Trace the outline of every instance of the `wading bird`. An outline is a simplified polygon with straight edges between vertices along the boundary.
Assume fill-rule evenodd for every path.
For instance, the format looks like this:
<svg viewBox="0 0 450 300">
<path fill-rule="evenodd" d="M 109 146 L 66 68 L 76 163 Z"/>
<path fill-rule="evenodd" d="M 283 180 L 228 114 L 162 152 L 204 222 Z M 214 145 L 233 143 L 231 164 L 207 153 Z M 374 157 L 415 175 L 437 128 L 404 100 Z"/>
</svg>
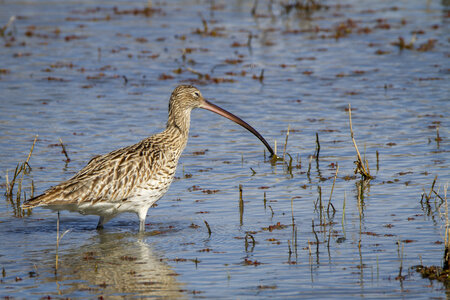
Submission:
<svg viewBox="0 0 450 300">
<path fill-rule="evenodd" d="M 166 193 L 173 179 L 179 158 L 187 143 L 190 125 L 190 118 L 192 109 L 199 108 L 210 110 L 235 122 L 248 130 L 258 137 L 267 148 L 271 155 L 275 153 L 263 137 L 252 127 L 238 117 L 207 101 L 196 87 L 188 85 L 180 85 L 174 89 L 170 98 L 169 105 L 168 120 L 164 131 L 144 139 L 136 144 L 116 150 L 104 155 L 94 157 L 86 166 L 70 179 L 46 190 L 43 194 L 28 200 L 23 204 L 23 208 L 31 208 L 39 206 L 56 210 L 67 210 L 89 215 L 96 215 L 100 216 L 97 228 L 102 228 L 105 223 L 117 215 L 124 212 L 132 212 L 138 215 L 140 223 L 139 231 L 145 231 L 145 221 L 148 209 Z"/>
</svg>

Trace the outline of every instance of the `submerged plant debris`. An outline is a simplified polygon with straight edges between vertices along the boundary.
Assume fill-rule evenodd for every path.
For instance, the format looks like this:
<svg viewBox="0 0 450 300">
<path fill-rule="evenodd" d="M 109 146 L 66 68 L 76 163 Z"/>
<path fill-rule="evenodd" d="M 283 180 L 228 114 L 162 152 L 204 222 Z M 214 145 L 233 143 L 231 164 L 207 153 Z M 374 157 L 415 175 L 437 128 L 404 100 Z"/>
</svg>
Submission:
<svg viewBox="0 0 450 300">
<path fill-rule="evenodd" d="M 7 298 L 163 298 L 170 299 L 225 296 L 232 299 L 243 298 L 445 298 L 448 285 L 449 244 L 447 192 L 449 161 L 448 48 L 448 4 L 444 1 L 336 1 L 320 0 L 283 1 L 263 0 L 241 1 L 158 1 L 99 3 L 85 0 L 21 2 L 9 0 L 0 2 L 0 186 L 5 202 L 0 208 L 1 265 L 0 294 Z M 134 215 L 122 215 L 108 223 L 102 231 L 93 230 L 98 218 L 61 211 L 58 233 L 56 213 L 42 209 L 22 210 L 23 201 L 72 176 L 93 157 L 133 144 L 165 127 L 168 95 L 178 83 L 198 84 L 204 96 L 242 118 L 257 129 L 277 152 L 271 158 L 255 138 L 217 115 L 200 110 L 192 112 L 189 142 L 180 160 L 176 178 L 165 197 L 149 210 L 147 232 L 137 235 Z M 54 237 L 70 229 L 70 234 L 58 239 L 57 251 Z"/>
<path fill-rule="evenodd" d="M 415 265 L 417 266 L 413 266 L 410 268 L 421 274 L 422 277 L 428 279 L 432 281 L 435 280 L 441 282 L 446 286 L 444 287 L 449 287 L 450 285 L 450 270 L 445 270 L 441 267 L 437 266 L 431 266 Z"/>
</svg>

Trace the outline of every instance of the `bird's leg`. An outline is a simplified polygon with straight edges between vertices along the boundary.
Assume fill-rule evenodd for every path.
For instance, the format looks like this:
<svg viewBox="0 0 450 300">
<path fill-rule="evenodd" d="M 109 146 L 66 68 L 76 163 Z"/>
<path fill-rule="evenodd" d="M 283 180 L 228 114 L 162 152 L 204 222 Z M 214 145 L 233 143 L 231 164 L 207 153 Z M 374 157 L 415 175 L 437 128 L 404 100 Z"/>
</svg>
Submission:
<svg viewBox="0 0 450 300">
<path fill-rule="evenodd" d="M 140 232 L 145 232 L 145 219 L 140 219 L 139 233 Z"/>
<path fill-rule="evenodd" d="M 105 224 L 115 216 L 116 215 L 107 215 L 105 216 L 100 216 L 99 221 L 97 226 L 97 230 L 102 229 L 104 228 L 104 224 Z"/>
<path fill-rule="evenodd" d="M 100 216 L 98 224 L 96 228 L 98 230 L 105 228 L 103 227 L 104 221 L 105 220 L 104 216 Z"/>
<path fill-rule="evenodd" d="M 145 232 L 145 222 L 147 214 L 149 207 L 142 207 L 137 213 L 139 220 L 140 225 L 139 228 L 139 232 Z"/>
</svg>

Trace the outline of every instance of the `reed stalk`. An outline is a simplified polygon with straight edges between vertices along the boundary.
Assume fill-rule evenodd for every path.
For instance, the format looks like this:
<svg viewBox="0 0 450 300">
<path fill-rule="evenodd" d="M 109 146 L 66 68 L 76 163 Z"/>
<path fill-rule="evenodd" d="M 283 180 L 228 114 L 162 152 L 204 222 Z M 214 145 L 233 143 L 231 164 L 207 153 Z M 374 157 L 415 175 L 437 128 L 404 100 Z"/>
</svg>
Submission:
<svg viewBox="0 0 450 300">
<path fill-rule="evenodd" d="M 332 208 L 334 214 L 336 211 L 336 210 L 331 202 L 333 192 L 335 184 L 339 169 L 339 166 L 337 162 L 336 165 L 336 171 L 333 182 L 330 194 L 329 202 L 327 208 L 327 215 L 329 212 L 330 205 Z"/>
<path fill-rule="evenodd" d="M 243 192 L 243 188 L 241 184 L 239 186 L 239 205 L 240 223 L 241 227 L 243 224 L 243 217 L 244 209 Z"/>
<path fill-rule="evenodd" d="M 444 260 L 443 266 L 443 270 L 445 271 L 449 271 L 450 269 L 450 226 L 448 212 L 448 206 L 447 195 L 448 183 L 447 183 L 444 188 L 444 193 L 445 213 L 445 218 L 446 224 L 445 222 L 445 227 L 444 246 L 445 244 L 444 256 L 443 260 Z"/>
<path fill-rule="evenodd" d="M 358 172 L 362 175 L 364 179 L 368 179 L 369 180 L 373 178 L 370 174 L 370 172 L 368 168 L 367 160 L 363 160 L 360 153 L 355 140 L 352 125 L 351 110 L 351 106 L 349 103 L 349 109 L 348 107 L 349 115 L 349 120 L 351 137 L 357 154 L 357 163 L 356 161 L 357 166 L 355 170 L 355 173 L 359 173 Z"/>
<path fill-rule="evenodd" d="M 286 150 L 287 148 L 288 139 L 289 135 L 290 126 L 289 124 L 287 129 L 285 141 L 283 152 L 283 161 L 285 161 Z M 292 158 L 291 159 L 292 161 Z"/>
<path fill-rule="evenodd" d="M 316 133 L 316 148 L 314 156 L 315 156 L 317 162 L 318 158 L 319 160 L 320 147 L 319 136 L 317 132 Z"/>
</svg>

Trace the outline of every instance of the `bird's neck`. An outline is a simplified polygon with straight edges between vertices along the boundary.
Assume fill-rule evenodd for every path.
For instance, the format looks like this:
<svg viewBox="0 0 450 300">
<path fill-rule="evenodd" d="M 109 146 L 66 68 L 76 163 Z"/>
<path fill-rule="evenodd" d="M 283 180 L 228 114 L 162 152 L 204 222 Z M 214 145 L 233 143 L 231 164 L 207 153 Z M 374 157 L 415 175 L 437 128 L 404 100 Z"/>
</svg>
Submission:
<svg viewBox="0 0 450 300">
<path fill-rule="evenodd" d="M 188 135 L 190 126 L 190 120 L 191 110 L 180 109 L 176 107 L 169 109 L 169 113 L 168 120 L 166 125 L 166 129 L 169 129 L 178 130 L 179 134 Z"/>
<path fill-rule="evenodd" d="M 179 110 L 175 111 L 170 111 L 168 120 L 166 125 L 166 129 L 164 131 L 165 135 L 178 147 L 183 149 L 186 145 L 189 133 L 190 125 L 190 111 L 184 111 Z"/>
</svg>

